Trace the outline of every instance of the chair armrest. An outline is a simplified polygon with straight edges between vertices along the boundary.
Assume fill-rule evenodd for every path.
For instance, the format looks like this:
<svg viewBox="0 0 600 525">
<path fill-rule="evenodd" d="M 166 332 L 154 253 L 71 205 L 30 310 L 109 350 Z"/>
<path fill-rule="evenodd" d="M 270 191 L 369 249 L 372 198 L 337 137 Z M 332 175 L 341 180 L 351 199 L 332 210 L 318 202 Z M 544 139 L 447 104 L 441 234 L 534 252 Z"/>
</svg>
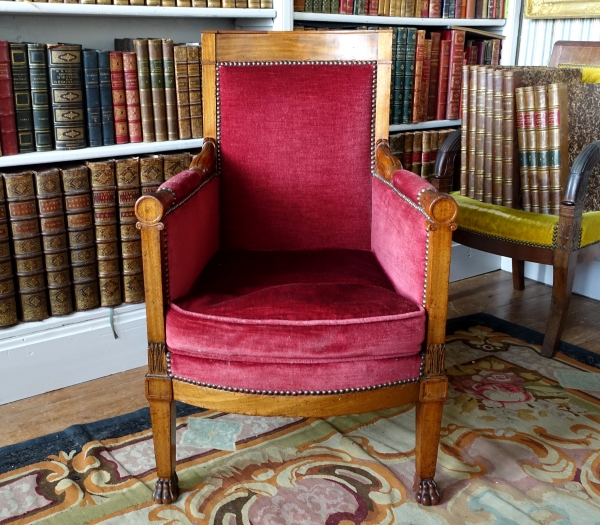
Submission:
<svg viewBox="0 0 600 525">
<path fill-rule="evenodd" d="M 561 204 L 569 206 L 582 205 L 586 194 L 590 175 L 592 171 L 600 161 L 600 141 L 596 141 L 587 145 L 579 154 L 575 160 L 571 169 L 565 185 L 564 194 Z"/>
<path fill-rule="evenodd" d="M 457 130 L 450 134 L 439 148 L 430 182 L 437 190 L 449 193 L 454 187 L 454 174 L 459 171 L 460 166 L 461 140 L 461 131 Z"/>
</svg>

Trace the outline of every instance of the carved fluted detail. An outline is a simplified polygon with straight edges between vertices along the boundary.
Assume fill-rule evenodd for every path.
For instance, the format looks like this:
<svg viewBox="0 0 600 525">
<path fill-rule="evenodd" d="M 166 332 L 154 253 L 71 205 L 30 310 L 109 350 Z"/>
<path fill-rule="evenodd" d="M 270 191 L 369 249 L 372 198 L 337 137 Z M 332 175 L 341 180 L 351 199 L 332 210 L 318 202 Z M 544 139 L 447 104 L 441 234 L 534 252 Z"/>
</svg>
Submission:
<svg viewBox="0 0 600 525">
<path fill-rule="evenodd" d="M 166 345 L 163 343 L 158 343 L 150 342 L 148 345 L 148 354 L 149 374 L 158 375 L 167 375 L 167 368 Z"/>
<path fill-rule="evenodd" d="M 445 369 L 445 354 L 446 344 L 431 344 L 427 346 L 426 352 L 425 367 L 424 372 L 426 377 L 431 377 L 440 376 L 444 375 Z"/>
</svg>

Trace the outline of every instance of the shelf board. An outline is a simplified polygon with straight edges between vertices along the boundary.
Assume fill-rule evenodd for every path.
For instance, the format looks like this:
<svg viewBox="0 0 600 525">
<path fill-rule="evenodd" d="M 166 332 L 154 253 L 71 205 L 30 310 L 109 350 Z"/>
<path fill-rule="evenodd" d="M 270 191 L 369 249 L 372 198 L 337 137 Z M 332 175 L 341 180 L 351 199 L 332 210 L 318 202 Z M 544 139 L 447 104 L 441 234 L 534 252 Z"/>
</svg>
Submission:
<svg viewBox="0 0 600 525">
<path fill-rule="evenodd" d="M 448 127 L 457 126 L 461 126 L 461 120 L 459 119 L 457 120 L 439 120 L 422 122 L 411 124 L 403 124 L 389 125 L 389 132 L 410 131 L 428 129 Z"/>
<path fill-rule="evenodd" d="M 162 18 L 166 17 L 177 18 L 225 18 L 236 19 L 245 18 L 272 19 L 276 17 L 276 9 L 209 8 L 170 7 L 154 6 L 131 6 L 92 4 L 68 4 L 54 3 L 6 1 L 2 0 L 0 4 L 0 13 L 6 14 L 23 15 L 73 16 L 140 17 L 151 17 Z"/>
<path fill-rule="evenodd" d="M 365 15 L 355 15 L 316 13 L 294 12 L 294 21 L 319 22 L 329 22 L 355 24 L 380 25 L 424 26 L 435 26 L 439 27 L 456 25 L 476 27 L 503 27 L 506 23 L 506 19 L 466 19 L 398 17 L 373 16 Z"/>
<path fill-rule="evenodd" d="M 130 143 L 126 144 L 61 151 L 38 152 L 21 154 L 0 157 L 0 168 L 5 167 L 23 166 L 35 164 L 42 164 L 69 161 L 78 161 L 102 158 L 150 153 L 158 153 L 168 151 L 172 151 L 201 148 L 203 144 L 203 139 L 191 139 L 186 140 L 155 142 Z"/>
</svg>

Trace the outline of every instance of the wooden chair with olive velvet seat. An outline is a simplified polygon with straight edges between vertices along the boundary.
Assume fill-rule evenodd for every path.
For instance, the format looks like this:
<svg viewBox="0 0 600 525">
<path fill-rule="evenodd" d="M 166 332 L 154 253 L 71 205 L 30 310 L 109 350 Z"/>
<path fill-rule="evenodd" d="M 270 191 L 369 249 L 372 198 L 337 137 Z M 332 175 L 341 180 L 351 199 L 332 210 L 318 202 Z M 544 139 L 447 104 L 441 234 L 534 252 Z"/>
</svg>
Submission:
<svg viewBox="0 0 600 525">
<path fill-rule="evenodd" d="M 444 369 L 445 331 L 451 238 L 456 212 L 456 202 L 413 173 L 402 170 L 387 146 L 392 32 L 384 31 L 286 32 L 282 33 L 202 32 L 203 90 L 205 145 L 190 169 L 165 182 L 155 194 L 141 197 L 135 206 L 142 237 L 147 312 L 149 368 L 145 387 L 151 410 L 158 478 L 153 500 L 167 504 L 178 497 L 178 483 L 175 468 L 175 400 L 219 411 L 265 416 L 326 417 L 375 410 L 416 403 L 416 500 L 425 505 L 437 504 L 441 498 L 434 480 L 443 405 L 448 391 Z"/>
<path fill-rule="evenodd" d="M 582 108 L 578 117 L 577 129 L 570 138 L 572 151 L 580 152 L 572 164 L 568 178 L 564 183 L 559 215 L 548 215 L 523 211 L 480 202 L 465 196 L 454 195 L 459 207 L 458 227 L 452 238 L 458 243 L 487 252 L 512 258 L 513 286 L 516 290 L 524 290 L 524 261 L 553 265 L 553 283 L 550 310 L 541 353 L 547 357 L 553 357 L 558 349 L 568 310 L 577 265 L 600 257 L 600 210 L 600 184 L 600 177 L 592 172 L 600 160 L 600 142 L 591 142 L 600 138 L 600 127 L 592 112 Z M 458 179 L 460 156 L 460 130 L 448 137 L 440 149 L 431 183 L 442 192 L 457 189 L 454 173 Z M 555 42 L 550 66 L 565 64 L 582 66 L 600 64 L 600 42 Z M 581 99 L 592 105 L 600 104 L 600 85 L 584 84 L 578 87 L 584 95 Z M 584 136 L 591 144 L 574 144 L 574 137 L 581 141 Z"/>
</svg>

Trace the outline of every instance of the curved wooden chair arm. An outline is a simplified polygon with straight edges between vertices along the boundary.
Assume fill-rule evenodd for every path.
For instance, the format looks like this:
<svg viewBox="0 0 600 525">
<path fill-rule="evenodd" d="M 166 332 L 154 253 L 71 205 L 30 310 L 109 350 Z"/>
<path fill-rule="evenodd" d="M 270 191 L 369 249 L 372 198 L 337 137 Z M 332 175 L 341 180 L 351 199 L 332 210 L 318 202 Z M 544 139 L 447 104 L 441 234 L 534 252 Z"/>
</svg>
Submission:
<svg viewBox="0 0 600 525">
<path fill-rule="evenodd" d="M 592 171 L 600 161 L 600 141 L 596 141 L 587 145 L 578 155 L 571 169 L 565 186 L 563 199 L 561 204 L 569 206 L 581 205 L 586 194 L 590 176 Z"/>
<path fill-rule="evenodd" d="M 216 171 L 216 141 L 212 138 L 205 138 L 202 150 L 192 158 L 189 168 L 194 170 L 202 176 L 203 180 Z"/>
<path fill-rule="evenodd" d="M 440 191 L 449 193 L 453 187 L 453 178 L 456 171 L 457 162 L 460 158 L 461 142 L 461 130 L 456 130 L 448 136 L 439 149 L 437 155 L 432 176 L 431 175 L 430 183 Z"/>
<path fill-rule="evenodd" d="M 375 157 L 375 170 L 378 175 L 391 183 L 393 174 L 397 171 L 403 168 L 399 159 L 391 154 L 388 141 L 384 139 L 380 139 L 376 144 Z"/>
</svg>

